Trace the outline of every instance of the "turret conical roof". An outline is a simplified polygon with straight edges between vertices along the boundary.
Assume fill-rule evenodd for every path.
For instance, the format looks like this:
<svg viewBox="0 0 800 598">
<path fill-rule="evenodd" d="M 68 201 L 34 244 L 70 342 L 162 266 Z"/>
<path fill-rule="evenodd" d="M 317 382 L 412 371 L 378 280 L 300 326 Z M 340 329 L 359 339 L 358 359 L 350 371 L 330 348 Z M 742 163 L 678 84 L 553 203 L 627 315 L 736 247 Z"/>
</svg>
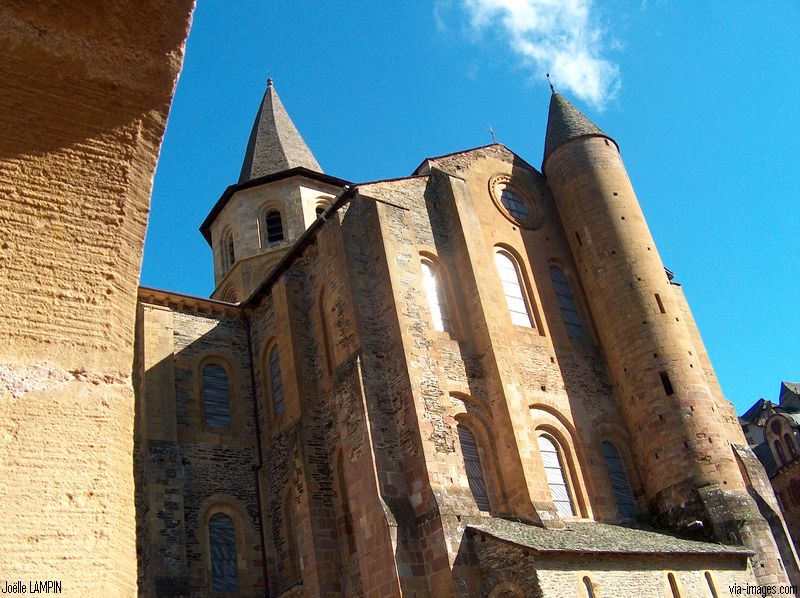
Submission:
<svg viewBox="0 0 800 598">
<path fill-rule="evenodd" d="M 304 167 L 317 172 L 323 171 L 290 118 L 275 90 L 272 80 L 268 79 L 267 88 L 255 119 L 248 143 L 239 179 L 239 183 L 297 167 Z"/>
<path fill-rule="evenodd" d="M 610 136 L 605 133 L 559 93 L 553 91 L 550 102 L 543 163 L 553 151 L 569 140 L 585 136 L 596 135 L 602 136 L 614 141 Z"/>
</svg>

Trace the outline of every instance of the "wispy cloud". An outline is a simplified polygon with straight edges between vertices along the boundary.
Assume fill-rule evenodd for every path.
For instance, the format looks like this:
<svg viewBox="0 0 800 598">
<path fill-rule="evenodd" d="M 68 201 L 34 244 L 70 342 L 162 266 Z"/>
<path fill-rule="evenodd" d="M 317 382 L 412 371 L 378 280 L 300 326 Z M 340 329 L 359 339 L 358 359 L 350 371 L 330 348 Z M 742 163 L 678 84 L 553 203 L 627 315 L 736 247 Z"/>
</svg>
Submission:
<svg viewBox="0 0 800 598">
<path fill-rule="evenodd" d="M 479 31 L 492 30 L 506 38 L 510 46 L 534 71 L 536 77 L 543 77 L 548 71 L 559 90 L 567 90 L 601 110 L 620 88 L 620 73 L 617 65 L 603 58 L 607 45 L 605 34 L 592 10 L 592 0 L 462 0 L 472 27 Z"/>
</svg>

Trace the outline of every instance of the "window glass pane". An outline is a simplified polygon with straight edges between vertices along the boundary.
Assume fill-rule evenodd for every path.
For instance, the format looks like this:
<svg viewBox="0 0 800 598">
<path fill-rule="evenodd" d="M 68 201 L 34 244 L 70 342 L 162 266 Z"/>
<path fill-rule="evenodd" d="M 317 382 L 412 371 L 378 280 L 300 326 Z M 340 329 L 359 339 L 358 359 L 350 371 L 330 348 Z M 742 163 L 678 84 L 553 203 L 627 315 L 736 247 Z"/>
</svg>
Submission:
<svg viewBox="0 0 800 598">
<path fill-rule="evenodd" d="M 283 414 L 284 410 L 284 394 L 282 384 L 279 353 L 276 346 L 270 353 L 269 361 L 270 363 L 270 371 L 271 391 L 275 416 L 277 417 Z"/>
<path fill-rule="evenodd" d="M 227 516 L 218 512 L 209 519 L 209 538 L 211 557 L 212 590 L 216 592 L 239 592 L 236 546 L 235 528 L 232 520 Z"/>
<path fill-rule="evenodd" d="M 501 202 L 511 215 L 516 219 L 520 221 L 526 220 L 528 215 L 528 209 L 526 205 L 514 192 L 507 188 L 501 192 Z"/>
<path fill-rule="evenodd" d="M 226 372 L 221 366 L 214 364 L 204 366 L 202 373 L 202 390 L 205 424 L 211 427 L 230 428 L 231 422 L 229 396 L 229 382 Z"/>
<path fill-rule="evenodd" d="M 616 448 L 610 442 L 603 442 L 601 445 L 601 453 L 603 457 L 616 503 L 618 514 L 622 517 L 634 517 L 636 514 L 636 506 L 632 491 L 626 474 L 622 460 Z"/>
<path fill-rule="evenodd" d="M 270 243 L 280 241 L 284 239 L 284 235 L 282 227 L 282 221 L 280 212 L 276 211 L 270 211 L 266 217 L 266 222 L 267 242 Z"/>
<path fill-rule="evenodd" d="M 495 253 L 495 262 L 502 285 L 512 322 L 516 325 L 532 328 L 532 321 L 524 297 L 522 287 L 516 266 L 509 256 L 501 252 Z"/>
<path fill-rule="evenodd" d="M 538 436 L 538 444 L 542 460 L 544 464 L 546 476 L 552 499 L 554 503 L 559 516 L 573 516 L 574 512 L 568 489 L 566 484 L 560 455 L 554 443 L 548 438 L 544 436 Z"/>
<path fill-rule="evenodd" d="M 476 441 L 473 434 L 465 427 L 458 425 L 457 429 L 469 485 L 471 491 L 479 509 L 483 511 L 489 511 L 490 508 L 488 498 L 485 481 L 482 470 Z"/>
<path fill-rule="evenodd" d="M 576 338 L 585 338 L 585 332 L 579 312 L 569 282 L 563 272 L 558 268 L 554 266 L 550 268 L 551 280 L 555 291 L 562 317 L 565 323 L 569 336 Z"/>
<path fill-rule="evenodd" d="M 445 298 L 442 287 L 436 276 L 435 272 L 430 264 L 423 262 L 422 265 L 423 279 L 426 295 L 434 326 L 437 331 L 450 331 L 450 323 L 447 314 Z"/>
</svg>

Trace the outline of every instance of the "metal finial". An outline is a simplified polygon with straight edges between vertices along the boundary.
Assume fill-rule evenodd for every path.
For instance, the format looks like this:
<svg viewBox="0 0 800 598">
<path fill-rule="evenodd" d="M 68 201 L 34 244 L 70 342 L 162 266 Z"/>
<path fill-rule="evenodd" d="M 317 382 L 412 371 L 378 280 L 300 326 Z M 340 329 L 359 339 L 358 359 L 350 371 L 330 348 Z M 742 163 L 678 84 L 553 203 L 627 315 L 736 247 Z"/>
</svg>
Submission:
<svg viewBox="0 0 800 598">
<path fill-rule="evenodd" d="M 267 80 L 267 85 L 268 87 L 272 87 L 273 85 L 273 80 L 270 76 Z"/>
<path fill-rule="evenodd" d="M 546 76 L 551 92 L 555 93 L 555 91 L 554 87 L 550 78 L 550 74 L 546 72 Z"/>
<path fill-rule="evenodd" d="M 493 144 L 498 142 L 496 140 L 496 135 L 491 125 L 490 125 L 488 130 L 491 136 Z"/>
</svg>

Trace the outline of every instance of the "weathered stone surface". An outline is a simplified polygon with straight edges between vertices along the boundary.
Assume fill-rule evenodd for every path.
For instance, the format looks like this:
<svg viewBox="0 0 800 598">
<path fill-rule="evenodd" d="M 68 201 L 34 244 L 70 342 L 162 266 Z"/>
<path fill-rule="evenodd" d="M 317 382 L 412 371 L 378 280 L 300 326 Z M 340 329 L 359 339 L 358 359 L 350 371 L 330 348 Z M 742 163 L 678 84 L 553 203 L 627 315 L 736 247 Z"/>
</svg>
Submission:
<svg viewBox="0 0 800 598">
<path fill-rule="evenodd" d="M 136 586 L 133 465 L 134 398 L 131 382 L 136 294 L 152 178 L 175 82 L 181 63 L 193 2 L 186 0 L 168 3 L 123 1 L 110 3 L 84 1 L 34 3 L 12 0 L 0 6 L 0 80 L 4 81 L 0 102 L 0 374 L 0 417 L 4 432 L 0 437 L 0 503 L 5 514 L 0 531 L 0 571 L 4 580 L 52 579 L 60 582 L 67 595 L 132 595 Z"/>
</svg>

